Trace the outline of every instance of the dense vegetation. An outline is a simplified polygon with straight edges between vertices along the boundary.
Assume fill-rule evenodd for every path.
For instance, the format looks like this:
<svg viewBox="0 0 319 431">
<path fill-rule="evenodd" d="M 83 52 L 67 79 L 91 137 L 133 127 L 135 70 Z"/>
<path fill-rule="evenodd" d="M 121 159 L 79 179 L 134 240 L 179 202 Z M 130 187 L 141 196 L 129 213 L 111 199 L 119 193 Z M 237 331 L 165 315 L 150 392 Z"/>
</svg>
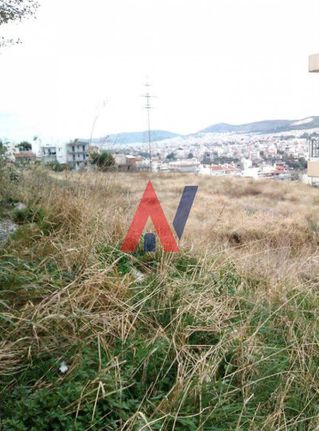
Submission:
<svg viewBox="0 0 319 431">
<path fill-rule="evenodd" d="M 317 224 L 309 215 L 305 227 L 294 222 L 294 230 L 268 235 L 266 223 L 258 232 L 255 224 L 251 223 L 251 231 L 228 231 L 214 224 L 202 227 L 208 233 L 203 239 L 206 243 L 209 235 L 221 242 L 218 249 L 184 246 L 181 254 L 143 253 L 139 250 L 133 255 L 125 255 L 118 250 L 139 195 L 134 188 L 138 182 L 142 191 L 146 180 L 143 176 L 126 176 L 119 174 L 50 174 L 40 169 L 36 172 L 26 171 L 14 176 L 5 174 L 0 194 L 1 204 L 0 220 L 11 218 L 18 228 L 0 250 L 0 398 L 0 429 L 5 431 L 98 430 L 217 430 L 316 430 L 319 418 L 319 362 L 318 325 L 319 303 L 316 273 L 293 273 L 299 255 L 316 260 Z M 214 183 L 214 179 L 206 179 L 212 196 L 227 192 L 233 201 L 250 197 L 250 217 L 257 217 L 252 204 L 270 197 L 274 203 L 284 201 L 288 195 L 281 184 L 277 187 L 248 183 Z M 166 176 L 159 180 L 168 187 L 174 202 L 180 191 L 179 182 L 184 185 L 191 178 Z M 273 274 L 272 260 L 277 254 L 282 264 L 282 274 L 288 268 L 285 278 Z M 257 258 L 258 266 L 249 269 L 240 263 L 244 256 L 252 263 Z M 206 213 L 208 198 L 200 203 Z M 283 262 L 283 249 L 287 262 Z"/>
<path fill-rule="evenodd" d="M 98 169 L 102 171 L 107 171 L 115 167 L 115 160 L 113 156 L 110 152 L 106 151 L 102 151 L 101 153 L 96 152 L 91 154 L 90 157 L 92 165 L 96 165 Z"/>
</svg>

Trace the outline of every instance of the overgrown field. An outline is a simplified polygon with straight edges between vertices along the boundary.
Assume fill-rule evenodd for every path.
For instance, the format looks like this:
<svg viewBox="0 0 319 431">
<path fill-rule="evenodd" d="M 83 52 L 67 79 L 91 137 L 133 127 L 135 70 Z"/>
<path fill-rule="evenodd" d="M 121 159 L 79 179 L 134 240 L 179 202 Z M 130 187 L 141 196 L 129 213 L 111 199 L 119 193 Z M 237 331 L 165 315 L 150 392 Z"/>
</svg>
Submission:
<svg viewBox="0 0 319 431">
<path fill-rule="evenodd" d="M 51 173 L 38 169 L 1 179 L 0 203 L 0 220 L 13 220 L 19 227 L 0 248 L 0 429 L 6 431 L 100 430 L 169 431 L 319 430 L 319 253 L 319 191 L 297 183 L 254 182 L 246 179 L 206 178 L 183 175 L 151 176 L 168 220 L 172 221 L 184 186 L 199 184 L 199 190 L 180 245 L 180 254 L 143 253 L 141 248 L 132 255 L 121 253 L 120 246 L 148 179 L 147 174 Z"/>
</svg>

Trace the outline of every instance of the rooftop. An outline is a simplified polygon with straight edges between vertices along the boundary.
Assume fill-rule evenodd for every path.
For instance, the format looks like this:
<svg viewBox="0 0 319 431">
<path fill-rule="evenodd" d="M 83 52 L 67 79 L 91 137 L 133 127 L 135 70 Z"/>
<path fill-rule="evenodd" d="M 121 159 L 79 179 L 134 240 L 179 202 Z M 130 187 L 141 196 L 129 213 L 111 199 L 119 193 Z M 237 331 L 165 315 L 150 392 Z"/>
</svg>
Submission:
<svg viewBox="0 0 319 431">
<path fill-rule="evenodd" d="M 16 159 L 23 158 L 36 158 L 36 155 L 31 151 L 20 151 L 22 152 L 15 153 L 15 157 Z"/>
</svg>

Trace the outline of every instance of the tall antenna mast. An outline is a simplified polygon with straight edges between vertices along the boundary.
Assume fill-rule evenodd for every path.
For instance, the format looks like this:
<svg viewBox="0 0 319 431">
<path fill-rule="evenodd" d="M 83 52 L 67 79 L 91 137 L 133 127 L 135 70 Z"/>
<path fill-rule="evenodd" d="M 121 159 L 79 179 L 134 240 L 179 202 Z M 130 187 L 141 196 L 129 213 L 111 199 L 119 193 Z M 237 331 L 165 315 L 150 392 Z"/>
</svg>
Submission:
<svg viewBox="0 0 319 431">
<path fill-rule="evenodd" d="M 150 85 L 148 81 L 147 81 L 145 85 L 146 89 L 146 92 L 144 96 L 145 100 L 145 108 L 147 112 L 148 132 L 148 140 L 149 150 L 150 168 L 151 173 L 152 171 L 152 147 L 151 130 L 150 111 L 152 109 L 151 102 L 151 98 L 154 97 L 150 95 Z"/>
</svg>

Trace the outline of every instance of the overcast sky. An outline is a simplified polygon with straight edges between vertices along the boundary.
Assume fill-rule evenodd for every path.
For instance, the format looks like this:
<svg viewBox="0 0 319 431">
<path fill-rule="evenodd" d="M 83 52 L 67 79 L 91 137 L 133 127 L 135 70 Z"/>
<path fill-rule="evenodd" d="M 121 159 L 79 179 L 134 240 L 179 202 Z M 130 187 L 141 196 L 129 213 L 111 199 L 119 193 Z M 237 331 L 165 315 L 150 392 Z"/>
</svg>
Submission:
<svg viewBox="0 0 319 431">
<path fill-rule="evenodd" d="M 3 49 L 0 56 L 0 136 L 19 139 L 37 134 L 46 137 L 89 137 L 96 110 L 106 98 L 108 102 L 100 114 L 94 133 L 96 137 L 114 132 L 144 130 L 146 126 L 146 117 L 141 96 L 145 90 L 143 86 L 148 76 L 152 87 L 151 92 L 158 97 L 153 100 L 152 127 L 183 133 L 194 132 L 217 122 L 241 123 L 267 119 L 296 119 L 319 114 L 319 75 L 307 73 L 308 55 L 319 51 L 319 0 L 64 0 L 40 0 L 41 6 L 36 19 L 1 28 L 2 34 L 20 37 L 23 42 L 20 46 Z"/>
</svg>

